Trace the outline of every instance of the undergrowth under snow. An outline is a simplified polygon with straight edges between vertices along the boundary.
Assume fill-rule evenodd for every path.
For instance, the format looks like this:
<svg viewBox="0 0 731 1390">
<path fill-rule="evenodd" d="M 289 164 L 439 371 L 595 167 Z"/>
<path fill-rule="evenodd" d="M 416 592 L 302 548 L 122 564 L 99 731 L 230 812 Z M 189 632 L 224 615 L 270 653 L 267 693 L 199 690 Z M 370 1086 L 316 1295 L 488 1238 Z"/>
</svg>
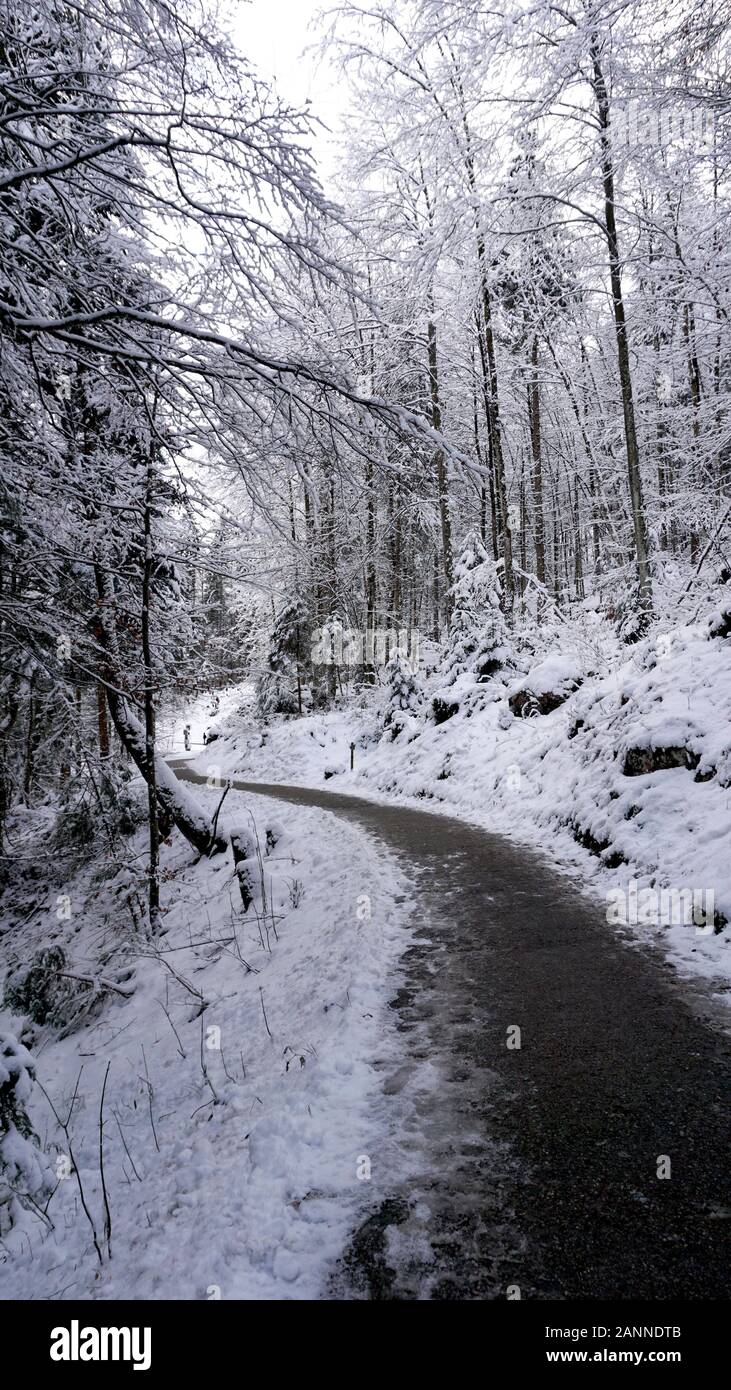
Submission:
<svg viewBox="0 0 731 1390">
<path fill-rule="evenodd" d="M 67 1031 L 0 1011 L 0 1032 L 24 1033 L 39 1078 L 25 1099 L 55 1188 L 44 1219 L 35 1210 L 15 1211 L 16 1223 L 0 1234 L 0 1298 L 321 1298 L 347 1235 L 368 1202 L 368 1183 L 359 1180 L 358 1159 L 380 1143 L 377 1058 L 385 1060 L 396 1046 L 386 1003 L 393 988 L 393 969 L 404 946 L 405 887 L 392 859 L 363 833 L 316 809 L 290 811 L 265 800 L 231 793 L 225 807 L 258 838 L 254 902 L 244 916 L 229 855 L 199 862 L 177 835 L 163 850 L 164 935 L 154 944 L 135 930 L 124 906 L 131 876 L 144 865 L 144 833 L 130 843 L 131 864 L 111 881 L 105 864 L 54 880 L 31 822 L 19 826 L 36 861 L 36 897 L 21 915 L 7 890 L 2 941 L 6 959 L 29 958 L 42 946 L 61 946 L 70 972 L 92 974 L 107 981 L 82 1022 Z M 104 1107 L 104 1173 L 110 1206 L 112 1259 L 108 1259 L 99 1153 L 99 1111 L 107 1067 Z M 69 1156 L 69 1140 L 102 1256 L 99 1261 Z M 210 811 L 221 791 L 195 788 Z M 67 1137 L 54 1118 L 52 1105 L 63 1122 L 72 1111 Z"/>
</svg>

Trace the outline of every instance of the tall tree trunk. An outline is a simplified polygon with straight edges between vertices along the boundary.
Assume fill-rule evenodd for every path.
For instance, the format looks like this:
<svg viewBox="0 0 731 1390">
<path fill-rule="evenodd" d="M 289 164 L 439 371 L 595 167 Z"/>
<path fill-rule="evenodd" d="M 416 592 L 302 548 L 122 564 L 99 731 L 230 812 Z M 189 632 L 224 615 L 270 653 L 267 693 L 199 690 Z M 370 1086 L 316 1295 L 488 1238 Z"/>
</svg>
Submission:
<svg viewBox="0 0 731 1390">
<path fill-rule="evenodd" d="M 561 551 L 560 512 L 558 492 L 558 482 L 554 479 L 552 488 L 553 494 L 553 589 L 555 602 L 559 605 L 561 597 Z"/>
<path fill-rule="evenodd" d="M 331 469 L 327 486 L 324 511 L 326 528 L 325 542 L 326 546 L 326 562 L 329 575 L 329 590 L 328 619 L 332 617 L 340 618 L 339 607 L 338 574 L 337 567 L 336 544 L 335 491 L 334 475 Z M 327 667 L 328 690 L 331 703 L 336 699 L 339 676 L 339 669 L 334 659 Z"/>
<path fill-rule="evenodd" d="M 616 221 L 614 171 L 610 135 L 610 107 L 607 87 L 601 64 L 598 36 L 594 32 L 590 46 L 593 75 L 593 87 L 598 109 L 606 234 L 623 415 L 640 609 L 647 621 L 652 612 L 653 596 L 636 424 L 626 318 L 622 287 L 622 267 Z"/>
<path fill-rule="evenodd" d="M 371 451 L 375 445 L 372 436 L 366 429 L 367 449 L 364 477 L 366 509 L 365 561 L 365 654 L 363 675 L 365 683 L 375 685 L 377 678 L 375 663 L 371 654 L 375 652 L 375 641 L 377 590 L 376 540 L 377 520 L 377 497 L 374 482 L 374 465 Z M 367 341 L 363 330 L 358 321 L 358 301 L 352 299 L 352 310 L 360 345 L 362 371 L 369 374 L 371 395 L 376 396 L 376 330 L 373 326 L 369 332 Z M 371 264 L 367 261 L 368 293 L 371 298 L 373 290 Z"/>
<path fill-rule="evenodd" d="M 302 691 L 302 666 L 301 633 L 300 624 L 297 622 L 295 630 L 295 654 L 297 685 L 298 713 L 301 717 L 303 712 Z M 297 552 L 297 536 L 293 487 L 291 477 L 288 481 L 290 523 L 290 531 L 295 557 Z M 295 559 L 294 577 L 295 581 L 295 591 L 299 594 L 299 566 Z"/>
<path fill-rule="evenodd" d="M 592 571 L 595 579 L 599 572 L 600 557 L 599 498 L 598 500 L 599 484 L 596 470 L 593 465 L 589 471 L 589 494 L 591 502 Z"/>
<path fill-rule="evenodd" d="M 366 615 L 365 630 L 365 650 L 368 654 L 375 650 L 376 607 L 377 597 L 376 540 L 376 494 L 374 484 L 372 459 L 369 457 L 366 464 L 365 482 L 366 498 L 366 536 L 365 581 Z M 374 661 L 366 659 L 364 665 L 364 676 L 367 684 L 375 684 L 376 676 Z"/>
<path fill-rule="evenodd" d="M 99 752 L 100 758 L 104 760 L 108 759 L 110 755 L 110 744 L 108 712 L 104 688 L 101 683 L 97 681 L 97 717 Z"/>
<path fill-rule="evenodd" d="M 484 475 L 485 471 L 485 466 L 480 437 L 478 410 L 478 400 L 475 373 L 474 349 L 472 355 L 472 392 L 473 414 L 473 431 L 477 461 Z M 484 480 L 480 486 L 479 501 L 479 524 L 480 536 L 483 546 L 487 547 L 487 490 Z"/>
<path fill-rule="evenodd" d="M 574 509 L 575 587 L 576 598 L 580 601 L 585 598 L 582 541 L 580 505 L 578 483 L 578 478 L 574 479 Z"/>
<path fill-rule="evenodd" d="M 148 892 L 150 932 L 157 936 L 160 928 L 159 871 L 159 836 L 156 769 L 154 686 L 150 630 L 154 552 L 152 532 L 152 515 L 154 484 L 154 472 L 151 452 L 148 458 L 144 513 L 144 551 L 141 626 L 144 680 L 145 740 L 148 800 L 149 852 L 149 883 Z"/>
<path fill-rule="evenodd" d="M 23 790 L 25 804 L 30 804 L 34 772 L 34 753 L 36 730 L 36 699 L 35 690 L 36 682 L 35 671 L 30 676 L 28 688 L 28 716 L 25 755 Z"/>
<path fill-rule="evenodd" d="M 453 563 L 450 507 L 445 455 L 442 449 L 438 447 L 435 457 L 437 492 L 440 519 L 442 544 L 442 563 L 444 578 L 446 615 L 448 623 L 451 618 L 451 613 L 453 574 Z M 441 431 L 442 416 L 439 389 L 437 341 L 437 332 L 435 322 L 430 317 L 427 328 L 428 363 L 431 410 L 431 425 L 437 431 Z"/>
<path fill-rule="evenodd" d="M 11 798 L 11 782 L 9 770 L 8 740 L 20 710 L 19 693 L 19 679 L 13 672 L 5 681 L 4 698 L 4 707 L 0 720 L 0 854 L 5 848 L 5 826 Z"/>
<path fill-rule="evenodd" d="M 521 611 L 524 607 L 524 596 L 526 588 L 526 578 L 528 562 L 527 557 L 528 510 L 527 505 L 527 492 L 524 471 L 524 461 L 521 456 L 521 466 L 519 490 L 519 519 L 520 568 L 521 573 L 518 578 L 516 588 L 521 600 Z"/>
<path fill-rule="evenodd" d="M 398 631 L 401 624 L 402 594 L 402 576 L 401 572 L 402 558 L 402 521 L 400 487 L 398 481 L 394 481 L 392 492 L 392 537 L 391 560 L 391 597 L 390 602 L 392 622 Z"/>
<path fill-rule="evenodd" d="M 487 466 L 490 508 L 492 549 L 493 559 L 497 563 L 501 557 L 500 526 L 496 485 L 493 443 L 492 414 L 489 401 L 488 376 L 485 348 L 481 328 L 480 313 L 479 308 L 475 314 L 482 373 L 482 384 L 483 406 L 487 430 L 488 460 Z"/>
<path fill-rule="evenodd" d="M 498 549 L 503 562 L 503 598 L 506 611 L 511 613 L 514 600 L 513 543 L 508 507 L 499 400 L 497 364 L 486 245 L 480 217 L 480 203 L 475 166 L 472 132 L 468 116 L 461 73 L 454 54 L 450 49 L 453 89 L 458 100 L 459 114 L 464 140 L 464 169 L 469 192 L 475 211 L 475 229 L 480 296 L 480 312 L 478 316 L 478 331 L 485 390 L 485 403 L 493 474 L 495 482 L 497 520 L 499 527 Z"/>
<path fill-rule="evenodd" d="M 700 431 L 701 386 L 700 372 L 695 343 L 695 315 L 692 303 L 687 303 L 684 307 L 683 324 L 684 338 L 686 343 L 689 386 L 692 405 L 692 421 L 693 449 L 690 461 L 690 477 L 691 489 L 695 492 L 696 470 L 696 456 Z M 693 521 L 690 530 L 690 555 L 691 563 L 695 564 L 698 559 L 700 540 L 697 527 Z"/>
<path fill-rule="evenodd" d="M 538 348 L 538 336 L 534 333 L 531 351 L 531 371 L 528 390 L 528 401 L 532 462 L 531 482 L 536 576 L 541 585 L 545 585 L 545 528 L 542 475 L 540 403 L 540 392 L 538 374 L 539 353 Z"/>
<path fill-rule="evenodd" d="M 480 339 L 480 355 L 484 380 L 484 395 L 490 453 L 495 492 L 495 509 L 498 553 L 503 563 L 503 587 L 505 609 L 511 611 L 514 599 L 513 544 L 507 498 L 507 488 L 502 439 L 502 430 L 499 405 L 497 363 L 495 351 L 491 301 L 487 272 L 486 248 L 482 234 L 478 231 L 477 242 L 481 290 Z"/>
<path fill-rule="evenodd" d="M 688 479 L 692 492 L 696 481 L 698 440 L 700 435 L 701 378 L 695 340 L 695 316 L 693 302 L 687 301 L 683 304 L 682 329 L 686 352 L 688 380 L 692 410 L 692 427 L 693 444 L 689 452 Z M 668 199 L 671 209 L 675 255 L 682 272 L 685 265 L 680 241 L 679 224 L 679 205 L 673 209 L 669 193 Z M 692 517 L 687 531 L 691 563 L 695 563 L 698 557 L 700 540 L 697 528 Z"/>
<path fill-rule="evenodd" d="M 440 638 L 440 567 L 438 550 L 435 548 L 434 555 L 432 597 L 433 618 L 432 635 L 434 641 L 438 642 Z"/>
</svg>

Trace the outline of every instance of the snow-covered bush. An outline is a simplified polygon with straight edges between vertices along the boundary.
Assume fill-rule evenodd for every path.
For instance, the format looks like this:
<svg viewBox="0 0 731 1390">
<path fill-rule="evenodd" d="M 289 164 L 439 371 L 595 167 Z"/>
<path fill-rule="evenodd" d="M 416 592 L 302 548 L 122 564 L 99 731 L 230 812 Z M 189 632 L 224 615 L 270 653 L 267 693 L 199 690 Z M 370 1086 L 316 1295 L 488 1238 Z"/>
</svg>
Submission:
<svg viewBox="0 0 731 1390">
<path fill-rule="evenodd" d="M 633 645 L 642 639 L 647 631 L 649 619 L 641 601 L 638 584 L 635 583 L 623 586 L 612 605 L 612 610 L 618 635 L 625 645 Z"/>
<path fill-rule="evenodd" d="M 102 838 L 108 846 L 109 838 L 126 837 L 134 833 L 145 821 L 147 812 L 141 784 L 133 779 L 131 771 L 124 767 L 110 767 L 94 778 L 86 772 L 68 780 L 63 790 L 53 835 L 53 847 L 56 852 L 81 858 L 90 853 Z"/>
<path fill-rule="evenodd" d="M 16 962 L 10 966 L 5 982 L 3 996 L 3 1006 L 16 1014 L 25 1014 L 33 1022 L 41 1025 L 54 1019 L 59 1009 L 63 1012 L 71 992 L 72 982 L 61 974 L 66 965 L 66 954 L 59 945 L 38 950 L 29 961 Z"/>
<path fill-rule="evenodd" d="M 288 678 L 280 672 L 265 670 L 258 679 L 256 688 L 257 698 L 257 710 L 260 717 L 265 720 L 276 714 L 296 714 L 298 710 L 297 697 Z"/>
<path fill-rule="evenodd" d="M 724 639 L 731 637 L 731 605 L 727 600 L 724 605 L 714 611 L 708 619 L 707 630 L 709 638 Z"/>
<path fill-rule="evenodd" d="M 85 1019 L 100 997 L 89 983 L 72 979 L 65 973 L 68 965 L 66 954 L 61 946 L 55 945 L 36 951 L 29 961 L 17 961 L 11 964 L 6 977 L 3 995 L 3 1005 L 12 1012 L 26 1015 L 32 1023 L 39 1025 L 47 1024 L 63 1033 L 68 1033 L 74 1025 Z"/>
<path fill-rule="evenodd" d="M 50 1176 L 26 1110 L 35 1077 L 35 1070 L 32 1056 L 11 1032 L 1 1032 L 0 1037 L 0 1237 L 5 1236 L 10 1228 L 17 1223 L 23 1208 L 34 1205 L 51 1190 Z"/>
</svg>

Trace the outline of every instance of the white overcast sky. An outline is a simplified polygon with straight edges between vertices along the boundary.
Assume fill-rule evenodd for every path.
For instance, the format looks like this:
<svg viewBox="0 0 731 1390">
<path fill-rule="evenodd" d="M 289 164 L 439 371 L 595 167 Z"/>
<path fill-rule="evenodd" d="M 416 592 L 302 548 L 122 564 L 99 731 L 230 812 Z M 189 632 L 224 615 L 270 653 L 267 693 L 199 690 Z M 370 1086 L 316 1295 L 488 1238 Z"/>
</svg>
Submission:
<svg viewBox="0 0 731 1390">
<path fill-rule="evenodd" d="M 280 96 L 299 106 L 309 99 L 315 114 L 335 131 L 345 104 L 344 94 L 331 67 L 317 53 L 304 51 L 318 41 L 318 31 L 309 27 L 318 12 L 328 8 L 328 0 L 230 0 L 231 26 L 239 47 L 252 60 L 261 76 L 275 79 Z M 331 140 L 326 134 L 316 140 L 317 158 L 322 173 L 326 176 L 332 164 Z"/>
</svg>

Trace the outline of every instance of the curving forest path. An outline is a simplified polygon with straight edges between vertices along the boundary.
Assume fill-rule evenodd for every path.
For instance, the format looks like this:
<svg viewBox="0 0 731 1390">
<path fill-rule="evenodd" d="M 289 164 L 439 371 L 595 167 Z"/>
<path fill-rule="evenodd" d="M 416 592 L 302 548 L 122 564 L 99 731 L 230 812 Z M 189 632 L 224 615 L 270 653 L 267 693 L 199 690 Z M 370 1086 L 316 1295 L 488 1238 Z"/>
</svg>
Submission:
<svg viewBox="0 0 731 1390">
<path fill-rule="evenodd" d="M 524 1298 L 726 1299 L 731 1293 L 731 1168 L 728 1145 L 731 1068 L 725 1019 L 703 988 L 681 981 L 658 954 L 627 942 L 606 924 L 603 911 L 538 855 L 454 818 L 316 790 L 233 780 L 234 788 L 331 811 L 356 823 L 398 857 L 413 881 L 418 938 L 405 952 L 402 983 L 392 1001 L 408 1060 L 384 1073 L 383 1088 L 401 1137 L 418 1136 L 412 1176 L 398 1179 L 351 1240 L 329 1293 L 332 1298 L 409 1299 L 505 1298 L 510 1285 Z M 438 1085 L 417 1085 L 425 1065 L 437 1069 Z M 203 783 L 205 778 L 171 762 L 183 779 Z M 508 1029 L 521 1028 L 520 1048 L 508 1047 Z M 657 1177 L 661 1155 L 670 1160 L 670 1178 Z"/>
</svg>

